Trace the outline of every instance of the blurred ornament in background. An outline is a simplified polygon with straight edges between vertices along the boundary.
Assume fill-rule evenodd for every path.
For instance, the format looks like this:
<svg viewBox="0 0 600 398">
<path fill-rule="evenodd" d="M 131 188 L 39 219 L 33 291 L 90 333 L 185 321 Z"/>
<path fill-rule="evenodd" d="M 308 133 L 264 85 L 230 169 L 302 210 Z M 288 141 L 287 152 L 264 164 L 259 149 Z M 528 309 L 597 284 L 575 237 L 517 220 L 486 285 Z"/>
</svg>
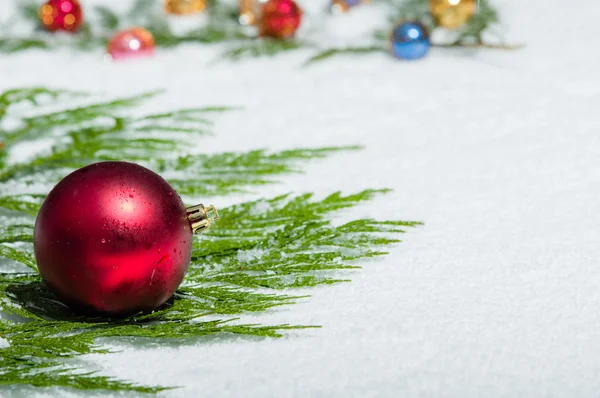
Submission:
<svg viewBox="0 0 600 398">
<path fill-rule="evenodd" d="M 404 22 L 398 25 L 393 31 L 391 41 L 391 52 L 395 57 L 406 60 L 412 60 L 424 57 L 428 52 L 431 46 L 429 33 L 426 27 L 418 21 L 414 21 L 412 22 Z"/>
<path fill-rule="evenodd" d="M 239 23 L 243 25 L 253 25 L 257 22 L 257 17 L 256 0 L 239 0 Z"/>
<path fill-rule="evenodd" d="M 39 17 L 44 27 L 49 31 L 63 31 L 74 32 L 79 28 L 83 21 L 82 11 L 78 0 L 48 0 L 39 10 Z"/>
<path fill-rule="evenodd" d="M 344 13 L 349 11 L 353 7 L 370 2 L 370 0 L 331 0 L 331 11 L 334 13 Z"/>
<path fill-rule="evenodd" d="M 164 8 L 165 12 L 169 14 L 182 15 L 189 15 L 201 12 L 206 9 L 206 0 L 164 0 Z"/>
<path fill-rule="evenodd" d="M 438 26 L 450 29 L 455 29 L 467 23 L 477 9 L 477 5 L 476 0 L 430 0 L 430 12 Z"/>
<path fill-rule="evenodd" d="M 146 29 L 139 27 L 135 27 L 123 31 L 117 32 L 110 41 L 107 47 L 107 51 L 114 60 L 120 60 L 152 56 L 154 54 L 155 46 L 154 36 Z"/>
<path fill-rule="evenodd" d="M 302 11 L 298 5 L 292 0 L 269 0 L 262 6 L 262 10 L 259 23 L 260 25 L 260 36 L 281 39 L 291 38 L 295 33 L 299 27 L 302 19 Z"/>
</svg>

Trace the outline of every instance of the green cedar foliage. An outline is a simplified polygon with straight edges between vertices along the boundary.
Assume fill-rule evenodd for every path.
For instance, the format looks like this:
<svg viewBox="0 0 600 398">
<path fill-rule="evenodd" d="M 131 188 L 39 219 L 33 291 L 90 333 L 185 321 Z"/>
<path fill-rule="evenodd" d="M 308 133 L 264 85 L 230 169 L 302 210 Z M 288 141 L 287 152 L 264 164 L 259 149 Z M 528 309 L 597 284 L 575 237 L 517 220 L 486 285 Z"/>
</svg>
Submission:
<svg viewBox="0 0 600 398">
<path fill-rule="evenodd" d="M 26 385 L 37 387 L 62 387 L 89 390 L 154 392 L 177 386 L 143 386 L 97 374 L 68 359 L 91 353 L 107 353 L 98 338 L 118 338 L 133 342 L 174 340 L 183 343 L 199 343 L 204 336 L 223 334 L 276 338 L 286 331 L 316 326 L 251 324 L 244 321 L 244 315 L 294 303 L 305 296 L 293 289 L 340 282 L 349 278 L 344 270 L 358 268 L 358 260 L 384 255 L 386 247 L 398 241 L 398 234 L 419 223 L 362 219 L 335 226 L 329 219 L 333 212 L 351 207 L 386 192 L 369 190 L 350 195 L 335 194 L 316 200 L 310 194 L 288 195 L 242 203 L 221 210 L 221 219 L 210 231 L 195 240 L 190 268 L 183 285 L 165 305 L 151 313 L 142 313 L 123 319 L 92 318 L 74 313 L 49 292 L 38 275 L 33 254 L 33 219 L 50 188 L 65 175 L 77 168 L 102 160 L 134 160 L 165 175 L 183 196 L 190 199 L 245 191 L 272 182 L 276 176 L 299 171 L 300 162 L 358 148 L 296 149 L 278 152 L 259 150 L 241 153 L 192 154 L 187 151 L 197 140 L 210 134 L 215 113 L 230 111 L 227 107 L 193 108 L 138 116 L 142 103 L 158 93 L 150 93 L 109 101 L 98 101 L 85 94 L 41 88 L 7 90 L 0 95 L 0 140 L 4 146 L 0 153 L 0 274 L 0 392 Z M 41 139 L 51 139 L 52 147 L 34 153 L 22 162 L 8 161 L 15 145 L 24 145 Z M 74 102 L 87 104 L 73 107 L 62 105 Z"/>
</svg>

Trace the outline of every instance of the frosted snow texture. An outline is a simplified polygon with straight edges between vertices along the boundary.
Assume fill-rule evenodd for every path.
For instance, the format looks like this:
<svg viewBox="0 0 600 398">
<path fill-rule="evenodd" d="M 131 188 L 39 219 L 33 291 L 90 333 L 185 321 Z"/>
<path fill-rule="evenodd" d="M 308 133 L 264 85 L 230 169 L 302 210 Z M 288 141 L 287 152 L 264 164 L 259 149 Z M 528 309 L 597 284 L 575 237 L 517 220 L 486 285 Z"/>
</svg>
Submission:
<svg viewBox="0 0 600 398">
<path fill-rule="evenodd" d="M 216 126 L 217 134 L 200 143 L 205 151 L 363 144 L 367 149 L 312 163 L 304 175 L 284 177 L 285 183 L 260 189 L 260 194 L 213 200 L 217 204 L 283 193 L 313 191 L 323 196 L 338 188 L 350 193 L 368 187 L 392 187 L 394 193 L 353 211 L 351 216 L 424 220 L 426 225 L 410 232 L 390 256 L 365 265 L 364 270 L 353 274 L 354 283 L 312 289 L 313 298 L 258 318 L 263 322 L 319 324 L 324 328 L 294 333 L 283 339 L 262 341 L 234 338 L 180 346 L 133 349 L 122 345 L 122 353 L 89 357 L 91 366 L 140 383 L 183 386 L 160 396 L 183 397 L 597 397 L 600 392 L 600 266 L 600 199 L 600 93 L 598 35 L 599 2 L 587 0 L 498 0 L 498 5 L 509 28 L 509 41 L 527 43 L 526 49 L 514 52 L 433 49 L 423 62 L 402 63 L 383 55 L 335 58 L 308 68 L 299 67 L 310 53 L 294 53 L 271 59 L 255 59 L 237 63 L 215 62 L 223 47 L 185 46 L 158 53 L 154 59 L 123 63 L 104 63 L 100 53 L 30 52 L 0 57 L 0 88 L 29 85 L 101 91 L 113 96 L 166 87 L 167 94 L 149 105 L 148 110 L 212 104 L 244 105 L 245 110 L 225 115 Z M 371 7 L 324 23 L 322 36 L 337 41 L 380 22 Z M 315 11 L 326 3 L 305 0 Z M 1 1 L 0 12 L 10 5 Z M 52 396 L 55 390 L 38 396 Z"/>
</svg>

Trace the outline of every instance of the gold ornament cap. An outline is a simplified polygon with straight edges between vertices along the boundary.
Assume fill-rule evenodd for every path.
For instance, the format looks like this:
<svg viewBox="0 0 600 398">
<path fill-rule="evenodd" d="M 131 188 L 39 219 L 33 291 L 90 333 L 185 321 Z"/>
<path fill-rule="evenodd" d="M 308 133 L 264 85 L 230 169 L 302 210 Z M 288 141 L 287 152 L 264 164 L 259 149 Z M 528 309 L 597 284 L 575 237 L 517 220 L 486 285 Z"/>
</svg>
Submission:
<svg viewBox="0 0 600 398">
<path fill-rule="evenodd" d="M 164 0 L 164 8 L 165 12 L 169 14 L 182 15 L 189 15 L 201 12 L 205 10 L 207 5 L 206 0 Z"/>
<path fill-rule="evenodd" d="M 199 233 L 203 232 L 207 230 L 211 227 L 213 223 L 219 219 L 219 215 L 216 207 L 212 205 L 205 206 L 201 204 L 194 206 L 189 207 L 186 209 L 189 222 L 194 233 Z"/>
<path fill-rule="evenodd" d="M 437 25 L 449 29 L 456 29 L 467 23 L 469 20 L 477 10 L 477 0 L 430 0 L 430 12 Z"/>
</svg>

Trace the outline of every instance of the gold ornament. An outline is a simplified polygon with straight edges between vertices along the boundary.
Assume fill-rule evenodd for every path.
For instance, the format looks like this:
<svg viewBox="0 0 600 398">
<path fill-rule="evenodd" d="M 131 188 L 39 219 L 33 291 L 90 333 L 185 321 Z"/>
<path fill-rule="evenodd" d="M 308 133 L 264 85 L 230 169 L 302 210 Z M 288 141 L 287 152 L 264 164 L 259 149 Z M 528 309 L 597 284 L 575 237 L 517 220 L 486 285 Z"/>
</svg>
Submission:
<svg viewBox="0 0 600 398">
<path fill-rule="evenodd" d="M 169 14 L 184 15 L 188 15 L 198 13 L 204 11 L 206 7 L 206 0 L 164 0 L 164 8 L 165 12 Z"/>
<path fill-rule="evenodd" d="M 252 25 L 256 24 L 257 20 L 257 8 L 255 0 L 239 0 L 239 20 L 240 24 L 245 25 Z"/>
<path fill-rule="evenodd" d="M 468 21 L 477 10 L 477 5 L 476 0 L 430 0 L 430 12 L 438 26 L 450 29 L 455 29 L 467 23 Z"/>
<path fill-rule="evenodd" d="M 351 8 L 361 4 L 365 4 L 370 2 L 372 0 L 331 0 L 331 11 L 334 13 L 343 13 L 348 12 Z"/>
</svg>

